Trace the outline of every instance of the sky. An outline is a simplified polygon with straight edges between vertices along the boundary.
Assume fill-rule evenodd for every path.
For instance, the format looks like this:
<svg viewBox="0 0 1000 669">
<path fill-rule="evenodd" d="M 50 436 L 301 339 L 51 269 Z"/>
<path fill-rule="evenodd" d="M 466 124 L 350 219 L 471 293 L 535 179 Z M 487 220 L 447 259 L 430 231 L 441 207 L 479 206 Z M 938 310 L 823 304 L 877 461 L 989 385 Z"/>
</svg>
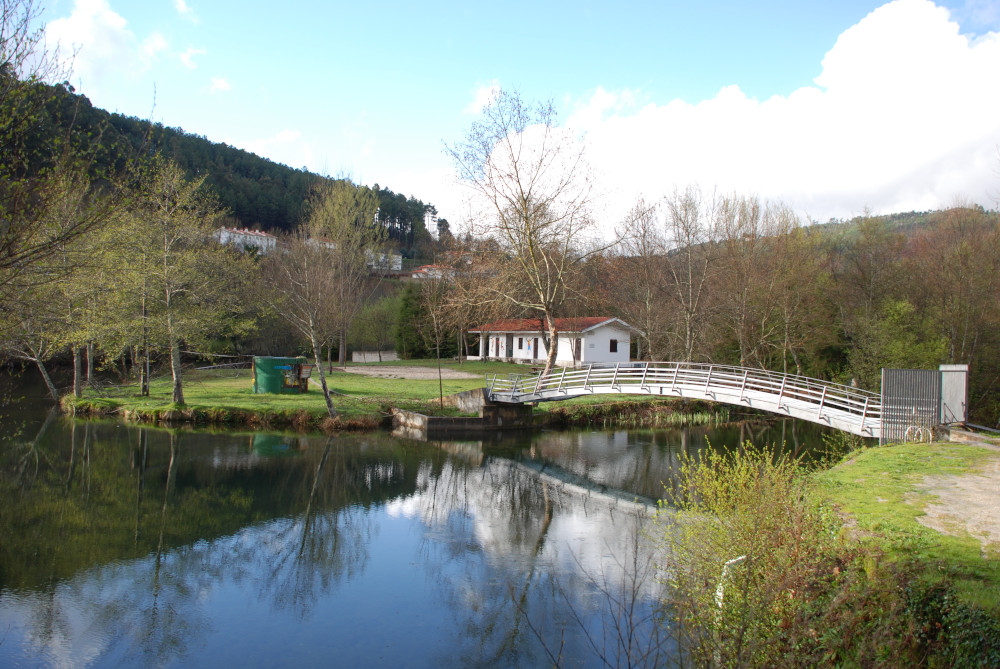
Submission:
<svg viewBox="0 0 1000 669">
<path fill-rule="evenodd" d="M 562 123 L 586 141 L 603 200 L 596 216 L 609 231 L 640 195 L 649 202 L 694 184 L 706 191 L 755 195 L 791 206 L 805 221 L 937 208 L 972 202 L 994 208 L 1000 199 L 1000 0 L 925 0 L 806 2 L 801 0 L 608 2 L 515 0 L 504 3 L 400 2 L 160 0 L 48 0 L 43 13 L 47 42 L 74 56 L 71 83 L 97 106 L 205 136 L 297 168 L 388 188 L 433 205 L 460 230 L 467 192 L 456 179 L 445 145 L 460 143 L 495 89 L 515 90 L 527 101 L 553 101 Z"/>
</svg>

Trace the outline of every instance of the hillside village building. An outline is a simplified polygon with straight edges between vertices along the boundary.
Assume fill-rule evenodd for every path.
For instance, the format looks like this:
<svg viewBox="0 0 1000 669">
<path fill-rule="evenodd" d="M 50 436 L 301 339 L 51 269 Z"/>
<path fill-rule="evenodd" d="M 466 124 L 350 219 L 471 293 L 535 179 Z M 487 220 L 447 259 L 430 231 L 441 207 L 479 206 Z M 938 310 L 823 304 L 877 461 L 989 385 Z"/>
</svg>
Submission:
<svg viewBox="0 0 1000 669">
<path fill-rule="evenodd" d="M 418 280 L 452 278 L 455 273 L 453 269 L 447 266 L 438 264 L 431 264 L 429 265 L 423 265 L 416 268 L 410 272 L 410 278 Z"/>
<path fill-rule="evenodd" d="M 269 233 L 253 230 L 222 227 L 219 232 L 219 240 L 220 244 L 230 244 L 236 246 L 242 250 L 252 248 L 256 248 L 259 254 L 264 255 L 276 248 L 277 242 L 277 238 Z"/>
<path fill-rule="evenodd" d="M 563 366 L 576 366 L 595 363 L 629 362 L 631 335 L 636 329 L 618 318 L 604 317 L 578 317 L 574 318 L 557 318 L 558 342 L 556 364 Z M 480 335 L 480 359 L 490 359 L 529 363 L 544 361 L 548 353 L 544 339 L 545 328 L 543 319 L 509 319 L 492 322 L 468 331 Z"/>
</svg>

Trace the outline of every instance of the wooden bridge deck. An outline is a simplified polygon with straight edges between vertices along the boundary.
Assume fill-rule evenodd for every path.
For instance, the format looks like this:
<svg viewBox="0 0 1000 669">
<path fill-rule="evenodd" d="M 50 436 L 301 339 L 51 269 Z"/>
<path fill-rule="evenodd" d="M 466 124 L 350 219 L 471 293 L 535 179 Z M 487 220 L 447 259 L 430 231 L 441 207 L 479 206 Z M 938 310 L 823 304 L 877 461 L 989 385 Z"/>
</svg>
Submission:
<svg viewBox="0 0 1000 669">
<path fill-rule="evenodd" d="M 593 394 L 634 394 L 707 400 L 748 407 L 818 423 L 861 436 L 879 438 L 881 434 L 881 399 L 878 393 L 804 377 L 741 367 L 679 362 L 641 362 L 637 363 L 619 363 L 613 366 L 591 366 L 581 369 L 562 368 L 543 378 L 540 374 L 513 375 L 488 378 L 488 393 L 491 400 L 506 403 L 555 401 Z"/>
</svg>

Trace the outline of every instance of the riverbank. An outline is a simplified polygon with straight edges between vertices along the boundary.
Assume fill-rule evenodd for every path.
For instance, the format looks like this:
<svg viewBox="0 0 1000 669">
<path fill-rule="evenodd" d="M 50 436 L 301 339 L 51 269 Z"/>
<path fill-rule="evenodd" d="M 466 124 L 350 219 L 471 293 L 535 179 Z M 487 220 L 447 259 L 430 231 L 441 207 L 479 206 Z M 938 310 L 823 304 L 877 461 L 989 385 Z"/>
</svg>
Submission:
<svg viewBox="0 0 1000 669">
<path fill-rule="evenodd" d="M 177 405 L 171 402 L 172 385 L 169 376 L 152 380 L 149 397 L 140 396 L 135 385 L 86 389 L 82 397 L 64 396 L 61 405 L 64 412 L 80 416 L 113 417 L 144 423 L 187 423 L 199 425 L 326 432 L 368 430 L 390 427 L 392 408 L 439 416 L 472 415 L 440 405 L 437 369 L 426 361 L 411 361 L 404 365 L 362 365 L 336 369 L 326 375 L 338 416 L 330 419 L 316 378 L 311 381 L 309 393 L 283 395 L 253 394 L 250 370 L 194 370 L 184 374 L 185 405 Z M 547 403 L 537 409 L 539 424 L 566 426 L 669 427 L 684 424 L 718 424 L 730 421 L 730 411 L 704 402 L 673 400 L 583 398 L 562 403 Z M 441 389 L 447 396 L 485 386 L 487 375 L 523 372 L 522 366 L 500 363 L 465 362 L 443 364 Z"/>
<path fill-rule="evenodd" d="M 1000 510 L 997 503 L 1000 486 L 1000 446 L 995 439 L 983 439 L 978 443 L 900 444 L 854 451 L 834 467 L 811 474 L 819 496 L 837 509 L 845 521 L 842 539 L 873 550 L 872 574 L 887 574 L 897 569 L 912 570 L 912 580 L 906 583 L 906 596 L 940 616 L 942 625 L 949 620 L 955 634 L 966 627 L 973 634 L 1000 634 Z M 1000 652 L 1000 639 L 992 639 L 992 652 Z"/>
</svg>

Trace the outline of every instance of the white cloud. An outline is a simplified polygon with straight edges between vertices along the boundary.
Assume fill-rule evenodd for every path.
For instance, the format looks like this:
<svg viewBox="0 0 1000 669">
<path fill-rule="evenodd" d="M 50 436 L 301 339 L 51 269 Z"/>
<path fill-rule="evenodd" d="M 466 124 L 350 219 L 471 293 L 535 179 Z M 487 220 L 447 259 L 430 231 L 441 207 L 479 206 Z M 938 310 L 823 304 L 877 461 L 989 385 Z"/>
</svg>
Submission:
<svg viewBox="0 0 1000 669">
<path fill-rule="evenodd" d="M 70 16 L 50 21 L 46 27 L 46 39 L 59 46 L 61 54 L 77 53 L 73 62 L 74 78 L 92 87 L 106 77 L 119 73 L 124 66 L 132 74 L 148 68 L 151 60 L 166 46 L 162 37 L 140 47 L 134 34 L 128 29 L 126 20 L 110 8 L 107 0 L 76 0 Z"/>
<path fill-rule="evenodd" d="M 610 198 L 608 217 L 613 220 L 627 209 L 639 192 L 651 198 L 692 183 L 782 200 L 803 213 L 819 218 L 854 215 L 867 206 L 881 212 L 945 207 L 959 197 L 990 204 L 988 193 L 996 190 L 995 167 L 1000 130 L 1000 33 L 992 32 L 973 39 L 962 34 L 947 12 L 926 0 L 898 0 L 876 10 L 841 35 L 825 57 L 815 85 L 762 101 L 748 97 L 736 86 L 724 87 L 715 97 L 693 104 L 679 100 L 636 107 L 634 93 L 599 90 L 573 110 L 566 124 L 587 134 L 591 163 L 602 168 L 599 178 Z"/>
<path fill-rule="evenodd" d="M 154 32 L 141 43 L 140 50 L 148 60 L 154 59 L 160 52 L 165 51 L 168 47 L 168 43 L 165 37 L 158 32 Z"/>
<path fill-rule="evenodd" d="M 232 87 L 226 78 L 212 78 L 211 80 L 210 93 L 214 93 L 222 91 L 231 91 Z"/>
<path fill-rule="evenodd" d="M 478 114 L 494 100 L 501 90 L 498 80 L 495 79 L 484 84 L 478 84 L 473 96 L 473 101 L 466 107 L 464 111 L 469 114 Z"/>
<path fill-rule="evenodd" d="M 196 23 L 198 22 L 197 16 L 194 13 L 193 9 L 189 6 L 185 0 L 174 0 L 175 9 L 182 17 Z"/>
<path fill-rule="evenodd" d="M 198 48 L 190 47 L 178 55 L 180 60 L 184 66 L 190 69 L 194 69 L 198 66 L 194 61 L 194 57 L 206 54 L 206 50 Z"/>
</svg>

